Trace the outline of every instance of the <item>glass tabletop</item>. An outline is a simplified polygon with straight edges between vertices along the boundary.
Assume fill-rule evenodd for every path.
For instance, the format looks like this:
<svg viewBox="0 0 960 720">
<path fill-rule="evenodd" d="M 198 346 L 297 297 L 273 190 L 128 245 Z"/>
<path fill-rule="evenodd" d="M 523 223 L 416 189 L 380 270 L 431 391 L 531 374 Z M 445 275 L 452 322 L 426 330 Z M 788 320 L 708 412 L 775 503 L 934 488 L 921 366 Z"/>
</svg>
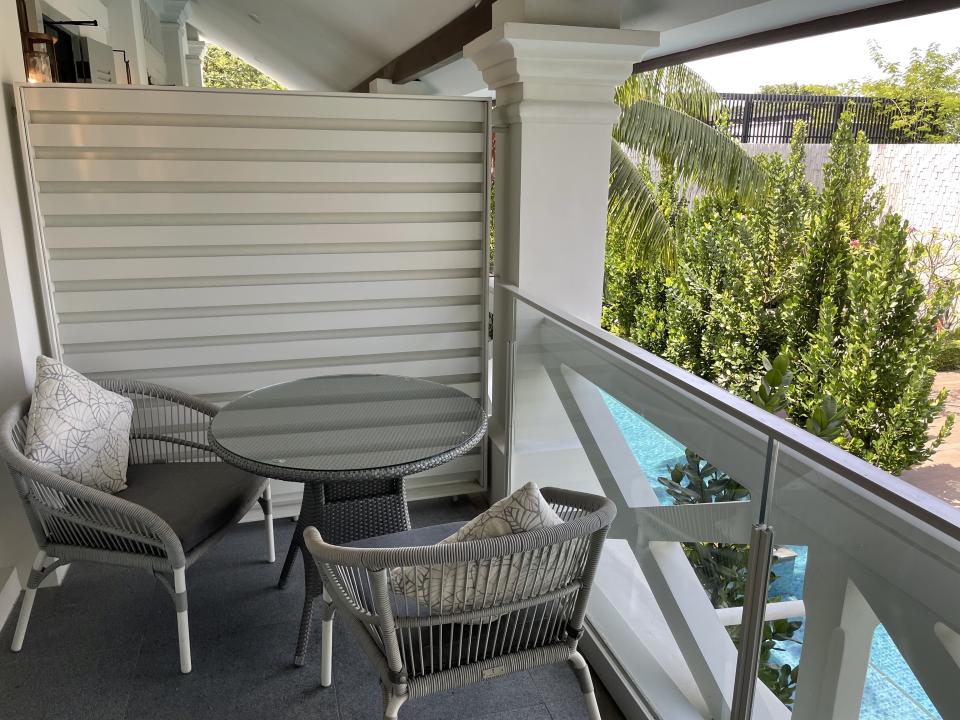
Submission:
<svg viewBox="0 0 960 720">
<path fill-rule="evenodd" d="M 485 412 L 475 400 L 455 388 L 419 379 L 386 375 L 340 375 L 304 379 L 256 390 L 229 403 L 211 420 L 210 433 L 213 444 L 240 458 L 276 468 L 325 473 L 346 473 L 423 463 L 426 470 L 433 458 L 439 465 L 447 453 L 476 446 L 485 428 Z"/>
</svg>

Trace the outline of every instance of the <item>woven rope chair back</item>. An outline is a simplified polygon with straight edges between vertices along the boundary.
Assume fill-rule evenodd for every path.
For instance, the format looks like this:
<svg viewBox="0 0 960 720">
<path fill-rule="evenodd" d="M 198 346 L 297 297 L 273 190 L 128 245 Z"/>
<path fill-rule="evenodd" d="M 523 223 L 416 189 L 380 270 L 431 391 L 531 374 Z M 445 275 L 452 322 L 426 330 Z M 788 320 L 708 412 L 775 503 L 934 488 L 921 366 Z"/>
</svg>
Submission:
<svg viewBox="0 0 960 720">
<path fill-rule="evenodd" d="M 0 455 L 9 469 L 38 544 L 78 547 L 101 552 L 165 557 L 164 540 L 157 531 L 155 519 L 146 517 L 147 512 L 97 490 L 65 478 L 25 457 L 25 444 L 30 398 L 6 410 L 0 423 Z M 130 398 L 134 405 L 131 425 L 129 459 L 131 465 L 159 462 L 208 462 L 220 460 L 210 450 L 206 443 L 208 417 L 201 408 L 185 405 L 183 395 L 162 386 L 122 379 L 105 379 L 97 382 L 107 389 Z"/>
<path fill-rule="evenodd" d="M 319 566 L 325 586 L 335 606 L 345 613 L 357 630 L 366 652 L 377 665 L 385 682 L 396 682 L 397 672 L 410 682 L 411 695 L 420 695 L 522 668 L 536 655 L 534 664 L 565 661 L 580 634 L 588 595 L 604 538 L 616 510 L 607 498 L 545 487 L 542 494 L 565 523 L 549 528 L 491 539 L 411 548 L 344 548 L 325 544 L 316 532 L 307 531 L 307 543 Z"/>
</svg>

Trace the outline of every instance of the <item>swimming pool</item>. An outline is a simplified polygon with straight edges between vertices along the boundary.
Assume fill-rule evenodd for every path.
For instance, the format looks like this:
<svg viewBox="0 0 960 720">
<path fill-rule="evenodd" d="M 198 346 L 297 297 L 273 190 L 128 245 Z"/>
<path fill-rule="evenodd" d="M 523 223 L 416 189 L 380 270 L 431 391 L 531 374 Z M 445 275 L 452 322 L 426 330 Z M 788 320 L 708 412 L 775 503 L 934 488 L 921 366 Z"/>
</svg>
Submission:
<svg viewBox="0 0 960 720">
<path fill-rule="evenodd" d="M 882 625 L 874 633 L 866 681 L 861 703 L 860 720 L 943 720 Z M 670 467 L 684 460 L 684 446 L 612 397 L 604 395 L 606 403 L 661 504 L 670 505 L 675 502 L 657 480 L 657 476 L 668 476 Z M 781 565 L 776 579 L 770 586 L 769 597 L 783 599 L 802 599 L 807 553 L 806 546 L 787 546 L 797 554 L 792 563 Z M 802 626 L 794 635 L 795 643 L 789 643 L 771 652 L 773 662 L 795 666 L 801 659 L 803 630 Z"/>
</svg>

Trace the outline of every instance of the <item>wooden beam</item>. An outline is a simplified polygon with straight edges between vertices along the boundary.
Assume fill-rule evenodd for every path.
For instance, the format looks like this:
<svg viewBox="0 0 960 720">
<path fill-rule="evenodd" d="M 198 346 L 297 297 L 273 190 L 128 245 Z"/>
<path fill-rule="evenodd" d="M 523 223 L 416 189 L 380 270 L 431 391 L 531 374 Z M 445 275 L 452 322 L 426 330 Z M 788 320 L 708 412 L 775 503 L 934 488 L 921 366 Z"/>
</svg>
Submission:
<svg viewBox="0 0 960 720">
<path fill-rule="evenodd" d="M 938 12 L 960 7 L 960 0 L 898 0 L 889 3 L 750 34 L 642 61 L 633 66 L 636 73 L 728 53 L 832 32 Z M 480 0 L 477 4 L 379 69 L 353 88 L 352 92 L 368 92 L 370 81 L 379 78 L 384 78 L 396 83 L 406 82 L 460 54 L 464 46 L 492 28 L 492 0 Z"/>
<path fill-rule="evenodd" d="M 385 78 L 395 83 L 403 83 L 415 78 L 427 70 L 459 55 L 465 45 L 491 29 L 493 0 L 480 0 L 477 4 L 425 39 L 379 69 L 352 89 L 353 92 L 368 92 L 370 81 L 379 78 Z"/>
<path fill-rule="evenodd" d="M 897 1 L 750 34 L 645 60 L 635 64 L 634 73 L 642 72 L 752 48 L 844 30 L 944 11 L 960 7 L 960 0 L 897 0 Z"/>
</svg>

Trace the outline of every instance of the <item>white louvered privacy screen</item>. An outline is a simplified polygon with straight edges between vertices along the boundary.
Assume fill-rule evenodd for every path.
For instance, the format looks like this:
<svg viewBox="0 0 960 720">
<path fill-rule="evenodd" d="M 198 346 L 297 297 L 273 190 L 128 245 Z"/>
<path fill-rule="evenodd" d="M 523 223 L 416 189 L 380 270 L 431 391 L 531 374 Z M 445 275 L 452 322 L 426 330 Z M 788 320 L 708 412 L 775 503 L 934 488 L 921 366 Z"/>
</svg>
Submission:
<svg viewBox="0 0 960 720">
<path fill-rule="evenodd" d="M 71 86 L 20 87 L 19 104 L 30 175 L 51 341 L 69 365 L 94 376 L 115 374 L 163 383 L 221 402 L 261 386 L 314 375 L 371 372 L 425 377 L 459 387 L 479 399 L 485 397 L 488 103 L 477 99 L 139 88 L 95 88 Z M 477 491 L 483 485 L 482 453 L 477 452 L 410 480 L 411 498 Z M 298 487 L 275 488 L 278 511 L 296 512 Z"/>
</svg>

